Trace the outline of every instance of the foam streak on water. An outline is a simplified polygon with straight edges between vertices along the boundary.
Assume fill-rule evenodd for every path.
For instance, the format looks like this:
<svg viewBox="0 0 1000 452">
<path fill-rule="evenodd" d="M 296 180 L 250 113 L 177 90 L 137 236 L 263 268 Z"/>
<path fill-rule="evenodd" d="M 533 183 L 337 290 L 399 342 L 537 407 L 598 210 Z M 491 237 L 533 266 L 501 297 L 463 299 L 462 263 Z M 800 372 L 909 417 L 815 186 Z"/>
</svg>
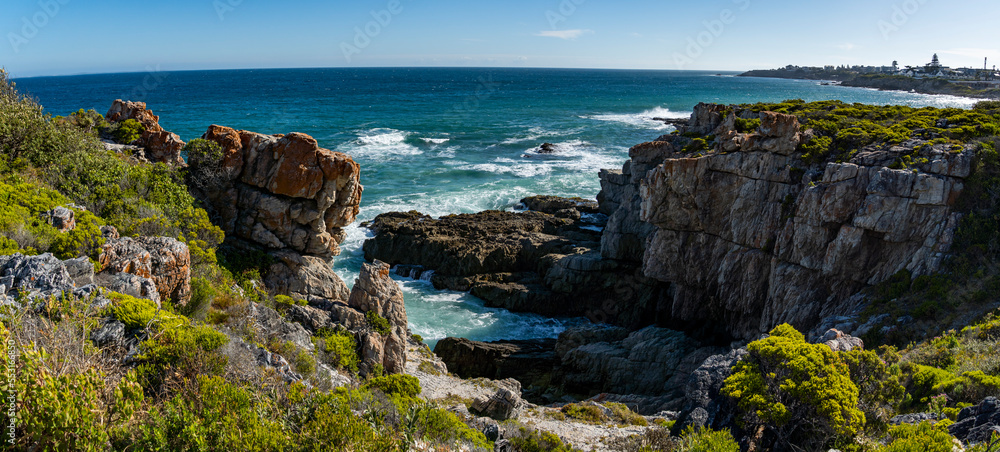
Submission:
<svg viewBox="0 0 1000 452">
<path fill-rule="evenodd" d="M 351 155 L 360 163 L 365 187 L 359 221 L 369 221 L 382 212 L 417 210 L 433 216 L 510 208 L 523 197 L 540 194 L 594 198 L 600 189 L 597 173 L 601 168 L 620 168 L 632 146 L 670 132 L 671 127 L 654 118 L 686 118 L 698 102 L 736 103 L 839 99 L 849 102 L 968 108 L 976 101 L 962 98 L 819 85 L 810 81 L 723 77 L 704 72 L 501 69 L 337 69 L 166 72 L 160 85 L 141 99 L 160 117 L 160 125 L 189 141 L 202 135 L 211 123 L 265 133 L 303 132 L 314 136 L 322 146 Z M 483 340 L 552 337 L 578 320 L 546 318 L 483 307 L 483 302 L 468 294 L 436 291 L 427 281 L 401 280 L 412 330 L 430 340 L 454 335 Z M 105 112 L 117 96 L 143 83 L 143 73 L 20 79 L 17 86 L 38 98 L 52 115 L 65 115 L 82 108 Z M 364 259 L 361 246 L 371 232 L 351 225 L 334 269 L 352 286 Z M 492 80 L 496 88 L 484 96 L 480 79 Z M 546 155 L 537 151 L 542 143 L 552 143 L 557 151 Z"/>
</svg>

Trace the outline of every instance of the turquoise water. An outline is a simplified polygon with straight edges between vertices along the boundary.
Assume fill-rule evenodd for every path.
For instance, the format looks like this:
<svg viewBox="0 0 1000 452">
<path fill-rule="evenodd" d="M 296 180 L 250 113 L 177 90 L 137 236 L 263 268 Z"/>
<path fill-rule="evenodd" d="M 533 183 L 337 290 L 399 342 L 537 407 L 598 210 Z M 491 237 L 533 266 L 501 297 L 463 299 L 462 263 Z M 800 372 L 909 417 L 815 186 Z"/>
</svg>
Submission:
<svg viewBox="0 0 1000 452">
<path fill-rule="evenodd" d="M 199 137 L 211 123 L 266 133 L 305 132 L 315 137 L 322 146 L 350 154 L 361 164 L 365 188 L 359 223 L 384 212 L 416 210 L 435 216 L 492 209 L 508 209 L 525 196 L 537 194 L 595 197 L 600 188 L 597 171 L 622 166 L 630 146 L 653 139 L 672 130 L 652 117 L 686 117 L 697 102 L 739 103 L 800 98 L 809 101 L 830 99 L 877 104 L 968 107 L 975 102 L 968 99 L 821 85 L 814 81 L 743 78 L 704 72 L 511 69 L 411 69 L 401 68 L 208 71 L 96 75 L 19 79 L 18 88 L 35 96 L 53 115 L 64 115 L 83 107 L 104 113 L 116 98 L 145 101 L 160 118 L 160 125 L 187 140 Z M 481 340 L 552 337 L 577 320 L 546 318 L 483 307 L 482 301 L 468 294 L 436 291 L 425 281 L 402 280 L 412 330 L 430 340 L 454 335 Z M 335 269 L 351 286 L 363 259 L 361 247 L 368 231 L 349 226 L 343 254 L 336 262 Z M 557 145 L 559 152 L 546 156 L 532 151 L 546 141 Z"/>
</svg>

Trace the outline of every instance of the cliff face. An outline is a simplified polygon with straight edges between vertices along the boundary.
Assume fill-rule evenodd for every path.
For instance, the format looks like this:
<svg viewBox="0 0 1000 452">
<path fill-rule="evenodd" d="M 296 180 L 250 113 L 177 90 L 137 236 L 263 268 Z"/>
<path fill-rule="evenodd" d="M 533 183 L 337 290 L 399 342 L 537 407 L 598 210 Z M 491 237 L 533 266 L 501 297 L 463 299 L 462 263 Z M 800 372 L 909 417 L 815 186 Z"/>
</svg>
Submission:
<svg viewBox="0 0 1000 452">
<path fill-rule="evenodd" d="M 332 270 L 332 257 L 340 253 L 339 245 L 346 236 L 342 228 L 353 222 L 358 212 L 363 188 L 360 183 L 360 167 L 349 156 L 319 147 L 315 139 L 299 132 L 277 137 L 214 125 L 201 137 L 221 146 L 222 155 L 209 155 L 203 152 L 189 156 L 192 194 L 205 202 L 205 207 L 228 236 L 264 248 L 275 259 L 264 282 L 278 293 L 323 304 L 331 301 L 346 304 L 349 292 L 345 284 Z"/>
<path fill-rule="evenodd" d="M 779 323 L 788 322 L 801 329 L 811 328 L 824 316 L 848 313 L 855 307 L 851 295 L 904 269 L 918 275 L 935 272 L 949 249 L 960 216 L 952 209 L 970 172 L 971 153 L 912 142 L 890 147 L 867 147 L 854 154 L 848 162 L 805 165 L 796 149 L 809 135 L 801 132 L 796 116 L 760 112 L 761 125 L 754 134 L 737 133 L 734 126 L 736 116 L 747 117 L 752 112 L 728 110 L 716 105 L 698 105 L 686 130 L 717 136 L 715 149 L 699 156 L 679 151 L 684 139 L 677 135 L 634 147 L 622 172 L 602 171 L 603 199 L 619 200 L 601 244 L 606 258 L 641 260 L 644 274 L 669 285 L 670 298 L 661 304 L 661 316 L 680 323 L 712 325 L 734 337 L 749 339 Z M 916 155 L 920 166 L 908 169 L 888 169 L 901 155 Z"/>
</svg>

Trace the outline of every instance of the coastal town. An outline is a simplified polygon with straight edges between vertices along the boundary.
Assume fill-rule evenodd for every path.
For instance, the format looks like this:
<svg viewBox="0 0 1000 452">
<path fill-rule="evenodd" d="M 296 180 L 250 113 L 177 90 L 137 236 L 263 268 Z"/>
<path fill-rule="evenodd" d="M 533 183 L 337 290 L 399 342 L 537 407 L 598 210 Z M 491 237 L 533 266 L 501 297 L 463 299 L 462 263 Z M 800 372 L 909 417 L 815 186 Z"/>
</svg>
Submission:
<svg viewBox="0 0 1000 452">
<path fill-rule="evenodd" d="M 891 65 L 887 66 L 853 65 L 803 66 L 790 65 L 778 69 L 749 71 L 757 76 L 766 76 L 765 73 L 796 75 L 795 77 L 780 77 L 784 78 L 798 78 L 838 80 L 843 78 L 870 74 L 903 76 L 917 79 L 932 78 L 939 78 L 954 81 L 981 82 L 991 82 L 995 85 L 1000 83 L 1000 74 L 995 65 L 989 66 L 988 59 L 984 58 L 984 64 L 982 68 L 954 68 L 944 65 L 935 53 L 927 64 L 919 65 L 900 65 L 898 61 L 893 61 Z"/>
</svg>

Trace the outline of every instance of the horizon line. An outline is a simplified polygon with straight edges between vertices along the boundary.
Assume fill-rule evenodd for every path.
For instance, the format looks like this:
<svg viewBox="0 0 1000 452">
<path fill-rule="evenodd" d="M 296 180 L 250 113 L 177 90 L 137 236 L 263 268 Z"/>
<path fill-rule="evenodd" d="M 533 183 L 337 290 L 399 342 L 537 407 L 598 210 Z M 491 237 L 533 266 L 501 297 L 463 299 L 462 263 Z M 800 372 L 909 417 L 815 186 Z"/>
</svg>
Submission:
<svg viewBox="0 0 1000 452">
<path fill-rule="evenodd" d="M 306 66 L 302 67 L 266 67 L 225 68 L 193 69 L 157 70 L 114 72 L 86 72 L 59 74 L 39 75 L 10 77 L 14 80 L 40 78 L 86 76 L 93 75 L 121 75 L 150 73 L 205 72 L 240 71 L 259 70 L 263 71 L 278 70 L 299 70 L 322 69 L 345 70 L 358 69 L 470 69 L 537 70 L 576 70 L 599 71 L 633 71 L 656 72 L 705 72 L 728 73 L 742 73 L 754 70 L 692 69 L 660 69 L 638 68 L 603 68 L 585 67 L 501 66 L 363 66 L 355 67 L 333 66 Z M 3 68 L 8 75 L 12 75 L 10 70 Z"/>
</svg>

